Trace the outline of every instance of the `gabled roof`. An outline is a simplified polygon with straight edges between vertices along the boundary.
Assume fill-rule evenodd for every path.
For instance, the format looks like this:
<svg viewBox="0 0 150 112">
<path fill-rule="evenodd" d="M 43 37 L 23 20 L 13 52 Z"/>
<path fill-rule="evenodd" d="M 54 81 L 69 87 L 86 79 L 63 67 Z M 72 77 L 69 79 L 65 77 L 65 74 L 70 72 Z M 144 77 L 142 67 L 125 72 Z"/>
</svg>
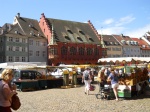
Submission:
<svg viewBox="0 0 150 112">
<path fill-rule="evenodd" d="M 41 37 L 45 38 L 43 33 L 41 29 L 37 20 L 28 18 L 20 17 L 16 17 L 17 21 L 18 21 L 18 25 L 19 25 L 22 31 L 18 32 L 23 35 L 27 35 L 29 37 Z M 41 35 L 38 35 L 39 34 Z"/>
<path fill-rule="evenodd" d="M 11 30 L 11 29 L 13 25 L 9 23 L 5 23 L 1 28 L 0 26 L 0 34 L 3 34 L 6 33 Z M 2 32 L 3 32 L 4 33 L 2 33 Z"/>
<path fill-rule="evenodd" d="M 135 44 L 128 44 L 133 41 L 132 38 L 128 37 L 130 36 L 118 35 L 113 35 L 121 44 L 123 46 L 138 46 Z"/>
<path fill-rule="evenodd" d="M 18 23 L 14 25 L 10 28 L 12 29 L 6 33 L 7 36 L 11 36 L 14 35 L 16 37 L 20 37 L 20 35 L 25 36 L 23 35 L 24 33 L 21 28 L 18 24 Z"/>
<path fill-rule="evenodd" d="M 138 42 L 138 45 L 142 47 L 143 49 L 150 48 L 148 43 L 142 39 L 140 38 L 141 39 L 137 38 L 132 38 L 133 40 Z"/>
<path fill-rule="evenodd" d="M 53 26 L 54 34 L 54 40 L 58 42 L 61 41 L 59 42 L 64 42 L 81 43 L 85 43 L 98 44 L 100 43 L 98 38 L 94 32 L 91 27 L 88 23 L 75 22 L 73 21 L 63 20 L 48 18 L 46 18 L 47 21 L 49 25 L 49 26 L 51 30 Z"/>
<path fill-rule="evenodd" d="M 120 43 L 111 35 L 102 35 L 103 40 L 105 44 L 105 45 L 109 46 L 108 45 L 112 46 L 116 46 L 114 45 L 119 46 L 120 46 Z"/>
</svg>

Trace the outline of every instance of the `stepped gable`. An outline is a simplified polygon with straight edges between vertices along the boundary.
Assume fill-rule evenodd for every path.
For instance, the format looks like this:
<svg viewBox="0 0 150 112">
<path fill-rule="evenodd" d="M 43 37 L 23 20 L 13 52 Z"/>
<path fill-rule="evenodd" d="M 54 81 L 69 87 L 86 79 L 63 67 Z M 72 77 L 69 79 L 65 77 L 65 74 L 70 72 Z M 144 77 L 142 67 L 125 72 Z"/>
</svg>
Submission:
<svg viewBox="0 0 150 112">
<path fill-rule="evenodd" d="M 17 31 L 22 35 L 25 35 L 29 37 L 38 37 L 45 38 L 45 37 L 41 29 L 37 20 L 23 17 L 16 17 L 17 21 L 18 21 L 17 24 L 21 27 L 22 31 L 23 32 L 19 31 L 21 32 Z"/>
<path fill-rule="evenodd" d="M 52 26 L 53 27 L 54 33 L 54 37 L 56 41 L 64 42 L 79 43 L 95 44 L 99 44 L 99 40 L 97 36 L 91 27 L 88 23 L 74 22 L 75 21 L 62 20 L 58 19 L 46 18 L 48 25 L 50 30 L 52 30 Z"/>
</svg>

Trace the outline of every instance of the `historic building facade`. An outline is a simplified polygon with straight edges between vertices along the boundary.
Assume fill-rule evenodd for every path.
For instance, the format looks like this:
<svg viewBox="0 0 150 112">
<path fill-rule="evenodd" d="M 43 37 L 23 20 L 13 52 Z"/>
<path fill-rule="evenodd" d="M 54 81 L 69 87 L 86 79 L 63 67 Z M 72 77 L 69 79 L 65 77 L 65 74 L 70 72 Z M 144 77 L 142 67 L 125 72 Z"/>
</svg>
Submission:
<svg viewBox="0 0 150 112">
<path fill-rule="evenodd" d="M 48 40 L 48 63 L 53 65 L 57 65 L 61 63 L 70 64 L 96 64 L 98 59 L 102 57 L 106 57 L 106 49 L 104 48 L 102 48 L 100 41 L 100 37 L 94 27 L 90 21 L 87 22 L 89 23 L 84 23 L 71 21 L 55 19 L 50 18 L 46 18 L 44 14 L 41 14 L 41 18 L 40 19 L 39 24 L 44 34 Z"/>
<path fill-rule="evenodd" d="M 0 30 L 1 30 L 0 37 L 0 47 L 1 45 L 0 52 L 0 62 L 46 62 L 47 60 L 47 40 L 43 34 L 39 26 L 39 24 L 37 20 L 26 18 L 20 16 L 20 13 L 18 13 L 17 16 L 15 16 L 13 24 L 5 24 Z"/>
</svg>

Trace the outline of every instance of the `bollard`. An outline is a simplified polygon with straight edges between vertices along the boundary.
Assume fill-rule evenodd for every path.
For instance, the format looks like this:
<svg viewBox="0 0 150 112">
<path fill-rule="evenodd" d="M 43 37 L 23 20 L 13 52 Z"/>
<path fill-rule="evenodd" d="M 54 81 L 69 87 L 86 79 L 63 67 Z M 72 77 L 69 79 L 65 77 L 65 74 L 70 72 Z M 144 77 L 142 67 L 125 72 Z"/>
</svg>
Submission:
<svg viewBox="0 0 150 112">
<path fill-rule="evenodd" d="M 77 74 L 74 70 L 73 72 L 72 79 L 72 83 L 73 85 L 77 85 Z"/>
<path fill-rule="evenodd" d="M 70 88 L 72 86 L 69 86 L 69 74 L 68 70 L 65 70 L 63 73 L 63 86 L 60 87 L 63 88 Z"/>
</svg>

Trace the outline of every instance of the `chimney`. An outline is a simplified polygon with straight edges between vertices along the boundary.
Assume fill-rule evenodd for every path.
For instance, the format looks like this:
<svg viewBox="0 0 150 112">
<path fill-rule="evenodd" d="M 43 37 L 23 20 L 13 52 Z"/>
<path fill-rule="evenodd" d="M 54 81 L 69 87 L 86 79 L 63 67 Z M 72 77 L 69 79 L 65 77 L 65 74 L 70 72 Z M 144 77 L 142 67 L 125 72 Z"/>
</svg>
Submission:
<svg viewBox="0 0 150 112">
<path fill-rule="evenodd" d="M 17 17 L 20 18 L 20 13 L 17 13 Z"/>
<path fill-rule="evenodd" d="M 11 29 L 11 25 L 9 23 L 9 32 Z"/>
</svg>

